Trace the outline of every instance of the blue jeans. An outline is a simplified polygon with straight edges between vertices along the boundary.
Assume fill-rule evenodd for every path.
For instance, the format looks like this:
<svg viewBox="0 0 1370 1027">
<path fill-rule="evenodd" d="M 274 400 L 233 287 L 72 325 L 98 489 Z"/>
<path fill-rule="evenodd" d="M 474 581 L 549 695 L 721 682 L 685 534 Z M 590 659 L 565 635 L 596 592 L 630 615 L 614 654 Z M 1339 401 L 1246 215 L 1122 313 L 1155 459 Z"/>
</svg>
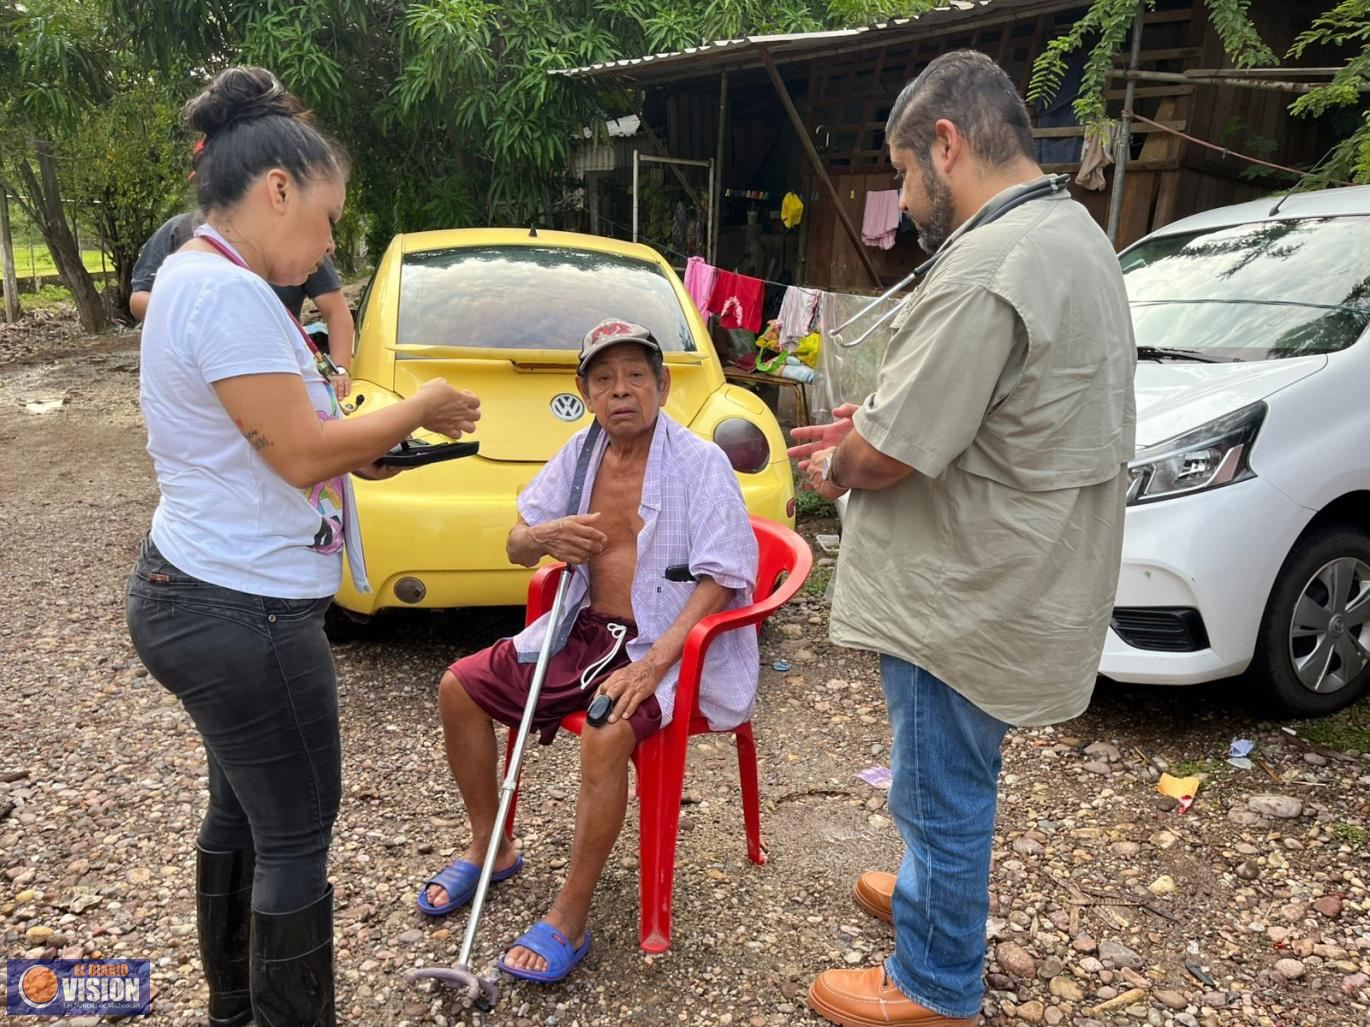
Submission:
<svg viewBox="0 0 1370 1027">
<path fill-rule="evenodd" d="M 327 857 L 341 793 L 341 765 L 336 676 L 322 621 L 331 598 L 285 599 L 251 595 L 204 582 L 168 563 L 149 538 L 145 539 L 127 589 L 127 623 L 137 653 L 154 678 L 181 701 L 200 733 L 207 754 L 209 803 L 196 843 L 209 852 L 256 850 L 252 909 L 266 914 L 290 913 L 316 902 L 327 890 Z"/>
<path fill-rule="evenodd" d="M 910 999 L 945 1017 L 976 1018 L 982 1002 L 989 873 L 1002 745 L 1009 725 L 988 715 L 936 677 L 913 664 L 888 656 L 881 656 L 881 673 L 893 734 L 891 787 L 888 806 L 906 846 L 892 901 L 897 948 L 884 967 L 891 981 Z"/>
</svg>

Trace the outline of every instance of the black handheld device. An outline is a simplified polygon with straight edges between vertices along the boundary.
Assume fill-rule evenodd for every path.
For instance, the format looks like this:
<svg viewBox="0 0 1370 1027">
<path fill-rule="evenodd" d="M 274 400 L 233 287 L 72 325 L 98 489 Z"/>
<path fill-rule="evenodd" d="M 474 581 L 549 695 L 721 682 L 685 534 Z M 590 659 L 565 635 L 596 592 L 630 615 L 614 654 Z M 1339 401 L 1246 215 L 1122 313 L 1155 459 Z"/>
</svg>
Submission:
<svg viewBox="0 0 1370 1027">
<path fill-rule="evenodd" d="M 699 580 L 691 573 L 688 564 L 678 564 L 667 567 L 664 573 L 664 577 L 668 580 L 674 582 L 694 582 Z"/>
<path fill-rule="evenodd" d="M 479 451 L 479 442 L 458 442 L 434 444 L 411 438 L 405 440 L 381 457 L 379 462 L 386 465 L 402 467 L 414 467 L 474 455 Z"/>
<path fill-rule="evenodd" d="M 605 724 L 613 709 L 614 701 L 612 697 L 602 692 L 592 702 L 587 711 L 586 719 L 587 723 L 594 727 L 599 727 Z"/>
</svg>

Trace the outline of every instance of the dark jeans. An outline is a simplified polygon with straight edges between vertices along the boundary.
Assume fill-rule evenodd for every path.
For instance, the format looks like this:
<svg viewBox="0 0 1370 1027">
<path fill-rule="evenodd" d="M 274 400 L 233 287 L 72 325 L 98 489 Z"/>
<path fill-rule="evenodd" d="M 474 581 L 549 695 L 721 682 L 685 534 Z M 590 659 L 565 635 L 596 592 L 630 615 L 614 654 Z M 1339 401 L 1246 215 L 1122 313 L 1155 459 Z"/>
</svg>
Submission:
<svg viewBox="0 0 1370 1027">
<path fill-rule="evenodd" d="M 209 806 L 198 836 L 199 847 L 211 851 L 256 850 L 253 909 L 266 913 L 289 913 L 313 903 L 325 893 L 327 856 L 341 791 L 340 744 L 335 669 L 322 621 L 330 599 L 280 599 L 239 592 L 197 580 L 166 561 L 148 537 L 128 584 L 127 615 L 132 643 L 153 677 L 181 701 L 201 734 L 207 754 Z"/>
</svg>

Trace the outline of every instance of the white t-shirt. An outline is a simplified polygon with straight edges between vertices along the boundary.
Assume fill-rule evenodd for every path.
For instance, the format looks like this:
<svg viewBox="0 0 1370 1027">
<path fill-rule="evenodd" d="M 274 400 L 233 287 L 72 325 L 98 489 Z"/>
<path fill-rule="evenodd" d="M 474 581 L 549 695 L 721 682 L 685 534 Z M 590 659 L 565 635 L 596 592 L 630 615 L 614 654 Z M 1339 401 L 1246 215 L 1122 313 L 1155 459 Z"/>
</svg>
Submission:
<svg viewBox="0 0 1370 1027">
<path fill-rule="evenodd" d="M 213 584 L 252 594 L 284 598 L 319 598 L 335 594 L 341 580 L 346 482 L 340 477 L 302 491 L 281 478 L 244 437 L 221 403 L 211 383 L 241 375 L 283 373 L 300 375 L 321 421 L 340 417 L 336 397 L 283 305 L 263 279 L 219 254 L 188 252 L 174 254 L 161 266 L 141 337 L 141 402 L 161 498 L 152 521 L 151 538 L 166 559 L 184 572 Z"/>
</svg>

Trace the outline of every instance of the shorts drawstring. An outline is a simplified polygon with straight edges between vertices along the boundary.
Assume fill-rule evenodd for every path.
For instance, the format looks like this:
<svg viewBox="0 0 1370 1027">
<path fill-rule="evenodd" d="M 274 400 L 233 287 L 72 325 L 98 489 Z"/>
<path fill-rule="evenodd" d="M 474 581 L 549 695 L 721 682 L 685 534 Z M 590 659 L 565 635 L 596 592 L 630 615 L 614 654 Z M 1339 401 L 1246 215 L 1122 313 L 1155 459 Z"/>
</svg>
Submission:
<svg viewBox="0 0 1370 1027">
<path fill-rule="evenodd" d="M 614 644 L 604 656 L 588 667 L 582 673 L 580 686 L 582 691 L 588 688 L 598 676 L 614 659 L 623 645 L 627 632 L 627 626 L 615 623 L 608 623 L 605 628 L 614 639 Z"/>
</svg>

